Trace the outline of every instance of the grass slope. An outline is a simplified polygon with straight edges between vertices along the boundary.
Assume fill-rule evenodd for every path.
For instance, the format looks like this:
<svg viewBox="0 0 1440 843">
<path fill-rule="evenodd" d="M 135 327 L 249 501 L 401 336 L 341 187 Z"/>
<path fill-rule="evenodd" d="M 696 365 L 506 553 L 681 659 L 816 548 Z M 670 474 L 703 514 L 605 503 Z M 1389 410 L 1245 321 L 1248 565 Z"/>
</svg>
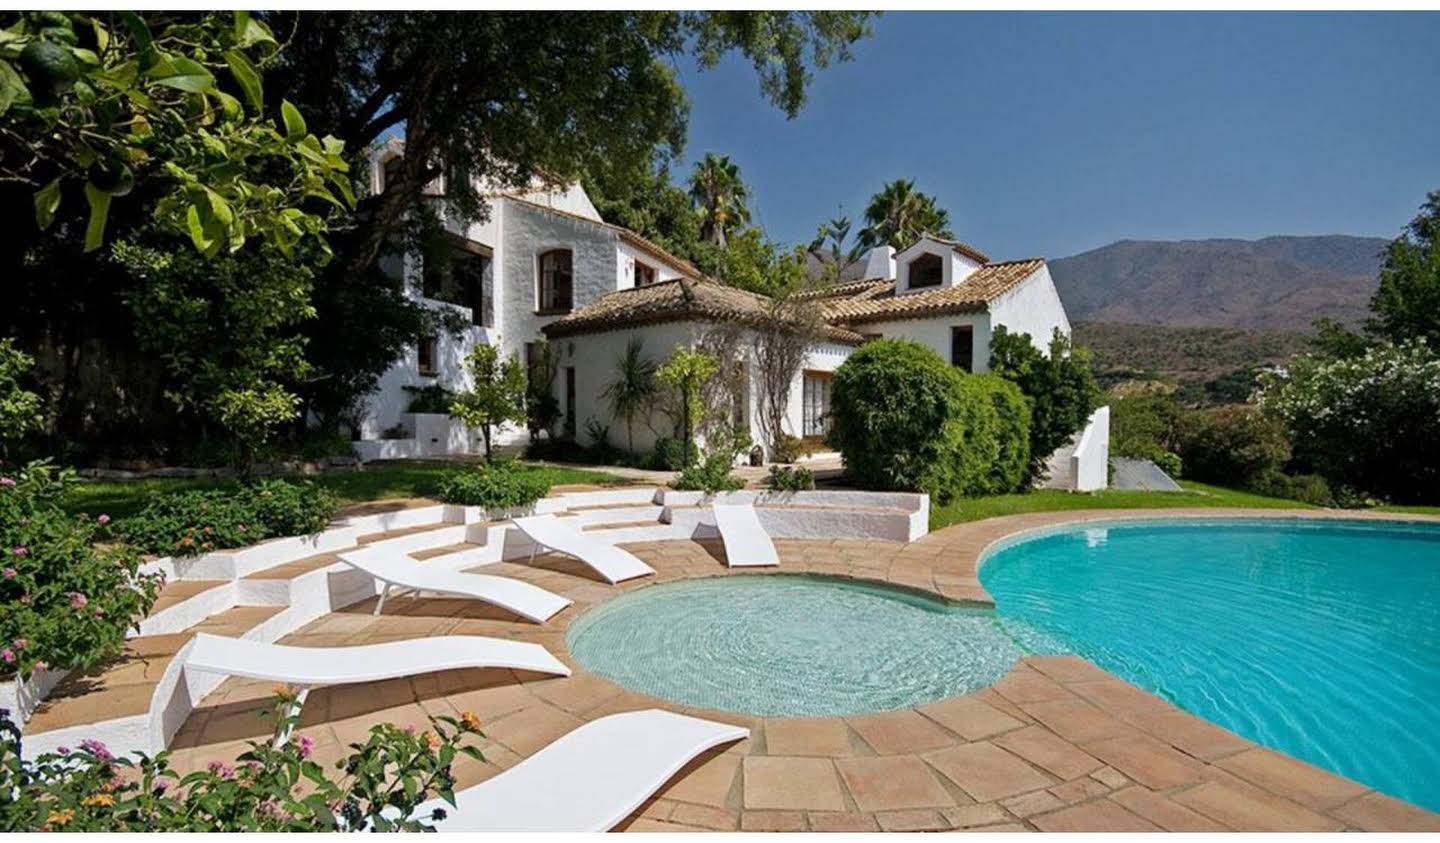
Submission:
<svg viewBox="0 0 1440 843">
<path fill-rule="evenodd" d="M 434 461 L 370 462 L 362 471 L 329 473 L 306 478 L 335 492 L 344 504 L 392 498 L 428 497 L 432 495 L 441 476 L 463 466 L 454 462 Z M 73 487 L 67 499 L 67 509 L 73 512 L 104 513 L 116 518 L 132 515 L 139 511 L 152 496 L 171 492 L 202 489 L 233 488 L 237 482 L 231 479 L 197 478 L 147 478 L 134 480 L 84 482 Z M 526 466 L 529 470 L 545 474 L 552 485 L 571 484 L 621 485 L 629 481 L 604 472 L 549 466 Z"/>
<path fill-rule="evenodd" d="M 1105 509 L 1155 509 L 1189 507 L 1310 508 L 1307 504 L 1292 500 L 1275 498 L 1182 480 L 1183 492 L 1162 492 L 1107 490 L 1093 493 L 1079 494 L 1054 490 L 1039 490 L 1024 494 L 996 495 L 957 499 L 944 506 L 936 506 L 931 508 L 930 527 L 932 531 L 953 524 L 974 521 L 992 517 L 1033 512 Z"/>
</svg>

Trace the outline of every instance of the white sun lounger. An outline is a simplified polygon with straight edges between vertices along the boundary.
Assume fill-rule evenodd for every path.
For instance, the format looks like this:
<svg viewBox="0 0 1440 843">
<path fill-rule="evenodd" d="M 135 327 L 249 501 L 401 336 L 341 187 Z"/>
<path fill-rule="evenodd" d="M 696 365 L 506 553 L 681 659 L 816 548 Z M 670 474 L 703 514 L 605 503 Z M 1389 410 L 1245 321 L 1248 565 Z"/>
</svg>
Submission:
<svg viewBox="0 0 1440 843">
<path fill-rule="evenodd" d="M 547 514 L 513 519 L 515 526 L 535 543 L 530 560 L 543 548 L 574 557 L 592 568 L 612 584 L 637 577 L 655 574 L 654 569 L 632 554 L 614 546 L 587 536 Z"/>
<path fill-rule="evenodd" d="M 455 807 L 438 798 L 419 805 L 412 816 L 427 817 L 437 806 L 447 812 L 446 819 L 435 824 L 439 831 L 516 831 L 605 832 L 623 820 L 695 757 L 712 748 L 747 738 L 748 728 L 705 720 L 656 709 L 608 715 L 571 731 L 503 773 L 457 793 Z"/>
<path fill-rule="evenodd" d="M 386 680 L 448 670 L 471 668 L 505 668 L 566 676 L 572 671 L 541 645 L 483 636 L 441 636 L 347 647 L 295 647 L 198 632 L 184 655 L 184 669 L 296 685 L 299 694 L 291 713 L 298 713 L 311 687 Z M 281 734 L 278 743 L 283 743 L 289 734 Z"/>
<path fill-rule="evenodd" d="M 725 548 L 727 564 L 731 567 L 772 566 L 779 564 L 779 557 L 772 541 L 761 525 L 753 506 L 749 504 L 715 504 L 712 510 Z"/>
<path fill-rule="evenodd" d="M 422 592 L 432 592 L 472 598 L 504 608 L 537 623 L 542 623 L 570 605 L 572 601 L 529 583 L 514 579 L 488 575 L 456 572 L 428 565 L 402 554 L 371 550 L 361 550 L 338 555 L 342 561 L 385 584 L 373 614 L 380 615 L 387 599 L 394 589 L 400 592 L 408 591 L 417 596 Z"/>
</svg>

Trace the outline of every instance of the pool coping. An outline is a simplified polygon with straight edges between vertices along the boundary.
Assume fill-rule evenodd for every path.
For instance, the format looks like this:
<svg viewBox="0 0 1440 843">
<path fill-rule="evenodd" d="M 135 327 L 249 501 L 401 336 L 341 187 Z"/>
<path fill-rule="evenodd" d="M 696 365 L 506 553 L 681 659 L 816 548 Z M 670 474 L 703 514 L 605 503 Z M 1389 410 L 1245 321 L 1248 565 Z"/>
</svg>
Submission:
<svg viewBox="0 0 1440 843">
<path fill-rule="evenodd" d="M 749 739 L 706 754 L 687 766 L 620 826 L 631 831 L 750 830 L 814 831 L 1027 830 L 1075 831 L 1440 830 L 1439 815 L 1258 745 L 1188 713 L 1078 657 L 1028 657 L 989 688 L 909 709 L 846 717 L 758 717 L 680 705 L 634 692 L 587 671 L 572 659 L 565 641 L 569 625 L 592 607 L 650 585 L 702 577 L 819 574 L 899 586 L 956 603 L 994 606 L 974 575 L 988 548 L 1001 538 L 1036 529 L 1101 521 L 1187 518 L 1351 518 L 1357 513 L 1210 508 L 1178 510 L 1082 510 L 1009 516 L 950 526 L 910 544 L 851 540 L 776 540 L 782 563 L 774 569 L 727 568 L 719 541 L 671 540 L 626 544 L 658 573 L 613 587 L 597 581 L 571 561 L 552 558 L 486 566 L 486 572 L 524 579 L 577 601 L 546 625 L 530 624 L 464 601 L 429 598 L 394 601 L 382 616 L 370 616 L 371 600 L 327 616 L 288 637 L 285 643 L 326 647 L 443 634 L 484 634 L 543 644 L 575 671 L 570 678 L 544 678 L 503 671 L 483 671 L 484 681 L 447 674 L 313 693 L 300 732 L 314 739 L 317 758 L 328 760 L 374 721 L 426 727 L 430 715 L 476 711 L 484 721 L 486 763 L 456 760 L 457 790 L 496 775 L 582 723 L 625 710 L 659 708 L 749 727 Z M 176 738 L 176 766 L 198 768 L 213 759 L 233 760 L 238 722 L 253 731 L 255 702 L 268 696 L 269 687 L 230 679 Z M 1389 513 L 1377 520 L 1440 522 L 1440 518 Z"/>
</svg>

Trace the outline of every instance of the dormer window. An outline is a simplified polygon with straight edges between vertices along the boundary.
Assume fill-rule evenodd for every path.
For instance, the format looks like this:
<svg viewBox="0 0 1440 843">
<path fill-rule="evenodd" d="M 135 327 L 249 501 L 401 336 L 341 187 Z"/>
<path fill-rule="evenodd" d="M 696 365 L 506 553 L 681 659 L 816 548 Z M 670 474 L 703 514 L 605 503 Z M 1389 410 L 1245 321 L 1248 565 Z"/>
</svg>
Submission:
<svg viewBox="0 0 1440 843">
<path fill-rule="evenodd" d="M 944 271 L 943 258 L 938 255 L 927 253 L 919 256 L 910 262 L 908 287 L 913 288 L 933 287 L 942 285 Z"/>
<path fill-rule="evenodd" d="M 570 312 L 573 307 L 573 291 L 572 252 L 567 249 L 556 249 L 544 253 L 539 256 L 538 309 L 540 314 L 557 314 Z"/>
<path fill-rule="evenodd" d="M 651 285 L 657 282 L 657 271 L 654 267 L 635 261 L 635 287 L 641 287 Z"/>
</svg>

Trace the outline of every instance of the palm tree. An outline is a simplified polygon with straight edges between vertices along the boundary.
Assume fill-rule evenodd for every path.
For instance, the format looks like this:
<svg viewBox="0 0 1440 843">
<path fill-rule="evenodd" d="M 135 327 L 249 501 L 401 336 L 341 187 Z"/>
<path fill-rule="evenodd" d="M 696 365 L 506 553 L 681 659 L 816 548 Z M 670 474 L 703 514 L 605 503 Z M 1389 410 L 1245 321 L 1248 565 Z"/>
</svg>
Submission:
<svg viewBox="0 0 1440 843">
<path fill-rule="evenodd" d="M 853 224 L 842 212 L 840 216 L 820 225 L 815 240 L 808 246 L 808 252 L 823 264 L 826 277 L 830 280 L 838 280 L 847 268 L 859 260 L 864 250 L 864 244 L 858 239 L 847 248 L 845 244 Z"/>
<path fill-rule="evenodd" d="M 695 164 L 690 180 L 690 196 L 700 214 L 702 238 L 721 248 L 726 246 L 728 233 L 749 222 L 750 213 L 746 205 L 748 189 L 741 179 L 738 165 L 731 162 L 728 156 L 707 153 L 703 159 Z"/>
<path fill-rule="evenodd" d="M 935 198 L 916 190 L 914 180 L 900 179 L 886 184 L 871 199 L 865 211 L 866 228 L 861 231 L 861 241 L 870 248 L 888 244 L 898 251 L 908 247 L 925 234 L 948 238 L 953 236 L 949 229 L 948 212 L 937 206 Z"/>
<path fill-rule="evenodd" d="M 631 337 L 624 353 L 616 359 L 617 378 L 602 393 L 602 397 L 609 400 L 613 418 L 624 419 L 627 432 L 628 450 L 634 454 L 633 433 L 633 421 L 635 416 L 649 407 L 657 391 L 657 385 L 654 378 L 656 367 L 655 362 L 644 355 L 644 341 L 638 337 Z"/>
</svg>

